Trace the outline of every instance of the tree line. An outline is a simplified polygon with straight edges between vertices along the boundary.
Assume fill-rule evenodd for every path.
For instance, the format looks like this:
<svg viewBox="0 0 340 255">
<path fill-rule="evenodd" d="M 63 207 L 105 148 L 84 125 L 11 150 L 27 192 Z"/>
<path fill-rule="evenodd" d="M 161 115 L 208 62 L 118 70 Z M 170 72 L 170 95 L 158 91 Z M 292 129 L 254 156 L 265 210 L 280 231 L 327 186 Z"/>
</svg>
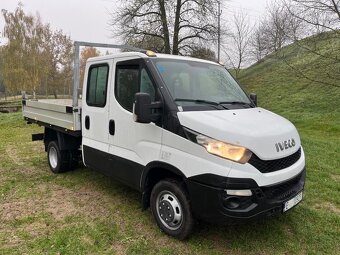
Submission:
<svg viewBox="0 0 340 255">
<path fill-rule="evenodd" d="M 1 60 L 1 70 L 2 82 L 6 88 L 6 92 L 10 94 L 15 94 L 22 90 L 41 92 L 41 94 L 57 94 L 62 88 L 66 88 L 68 82 L 72 76 L 72 40 L 60 30 L 53 31 L 49 24 L 43 24 L 39 16 L 26 15 L 23 10 L 21 5 L 13 13 L 6 10 L 1 10 L 6 24 L 3 31 L 4 36 L 8 38 L 8 43 L 4 46 L 0 48 Z"/>
<path fill-rule="evenodd" d="M 333 36 L 339 36 L 340 20 L 340 1 L 332 0 L 273 0 L 267 8 L 266 14 L 254 26 L 246 14 L 239 12 L 232 15 L 222 17 L 222 26 L 218 30 L 218 4 L 222 4 L 224 11 L 228 6 L 228 1 L 213 0 L 127 0 L 124 4 L 111 13 L 111 23 L 113 35 L 122 37 L 128 43 L 141 48 L 152 48 L 159 52 L 186 55 L 216 60 L 213 44 L 216 45 L 219 31 L 221 36 L 221 46 L 227 66 L 235 70 L 236 77 L 238 77 L 242 68 L 250 63 L 261 61 L 268 55 L 277 52 L 283 47 L 308 36 L 315 35 L 329 31 L 333 31 Z M 317 47 L 300 46 L 316 54 L 321 54 Z"/>
<path fill-rule="evenodd" d="M 121 38 L 122 42 L 139 48 L 152 49 L 158 52 L 180 55 L 187 55 L 216 61 L 216 51 L 217 37 L 221 36 L 222 59 L 224 58 L 228 67 L 233 69 L 238 78 L 242 68 L 250 63 L 262 61 L 265 57 L 278 51 L 283 47 L 294 42 L 310 52 L 324 58 L 339 62 L 338 53 L 326 55 L 317 47 L 317 43 L 311 45 L 299 44 L 302 38 L 327 32 L 336 38 L 340 38 L 340 0 L 273 0 L 267 9 L 267 14 L 255 24 L 251 23 L 248 16 L 240 11 L 227 17 L 219 12 L 219 5 L 222 5 L 222 11 L 228 9 L 228 2 L 220 0 L 128 0 L 118 6 L 109 16 L 113 37 Z M 4 91 L 8 94 L 15 94 L 23 90 L 47 95 L 70 94 L 71 90 L 73 69 L 73 43 L 70 37 L 61 30 L 53 30 L 49 24 L 44 24 L 38 15 L 29 15 L 24 12 L 23 6 L 19 5 L 13 13 L 3 9 L 1 13 L 5 20 L 4 36 L 8 38 L 8 43 L 0 48 L 0 92 Z M 100 52 L 92 48 L 84 48 L 81 53 L 81 74 L 84 73 L 86 59 L 93 56 L 97 56 Z M 218 21 L 219 16 L 222 22 L 220 27 Z"/>
<path fill-rule="evenodd" d="M 318 45 L 319 35 L 324 34 L 327 38 L 331 37 L 340 39 L 340 1 L 328 0 L 277 0 L 271 2 L 264 17 L 255 25 L 251 25 L 247 20 L 247 16 L 241 13 L 234 16 L 232 20 L 234 29 L 229 38 L 226 38 L 226 45 L 225 52 L 232 67 L 236 70 L 236 74 L 238 74 L 243 63 L 256 62 L 262 61 L 267 55 L 278 52 L 281 48 L 290 44 L 294 43 L 303 50 L 309 53 L 321 56 L 328 59 L 339 58 L 339 53 L 335 52 L 329 51 L 329 55 L 322 55 L 324 49 Z M 312 45 L 304 44 L 302 38 L 310 37 L 316 39 Z M 278 55 L 275 57 L 280 57 L 283 62 L 285 57 Z"/>
<path fill-rule="evenodd" d="M 5 26 L 3 30 L 3 36 L 8 39 L 8 43 L 0 47 L 0 91 L 6 95 L 18 95 L 22 91 L 46 96 L 53 95 L 56 99 L 58 95 L 71 95 L 72 91 L 73 67 L 73 40 L 61 30 L 53 30 L 49 24 L 44 24 L 41 20 L 38 14 L 34 16 L 25 13 L 20 3 L 17 8 L 12 12 L 2 9 L 1 13 L 5 21 Z M 95 49 L 84 48 L 81 52 L 81 73 L 84 74 L 85 65 L 86 61 L 89 57 L 98 56 L 99 52 Z"/>
</svg>

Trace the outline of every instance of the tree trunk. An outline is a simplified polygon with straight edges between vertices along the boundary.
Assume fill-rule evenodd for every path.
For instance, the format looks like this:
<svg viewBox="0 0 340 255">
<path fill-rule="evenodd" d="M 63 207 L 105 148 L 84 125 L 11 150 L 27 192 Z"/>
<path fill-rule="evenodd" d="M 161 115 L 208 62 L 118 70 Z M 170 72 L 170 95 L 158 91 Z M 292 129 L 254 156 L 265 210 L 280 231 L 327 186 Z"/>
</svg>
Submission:
<svg viewBox="0 0 340 255">
<path fill-rule="evenodd" d="M 173 55 L 178 55 L 179 53 L 178 46 L 179 48 L 179 32 L 180 18 L 181 4 L 182 4 L 181 0 L 177 0 L 176 10 L 175 15 L 174 34 L 173 41 L 173 52 L 172 50 Z"/>
<path fill-rule="evenodd" d="M 160 9 L 161 15 L 162 26 L 164 34 L 164 39 L 165 53 L 170 54 L 170 38 L 168 26 L 167 22 L 167 18 L 165 6 L 164 0 L 159 0 Z"/>
</svg>

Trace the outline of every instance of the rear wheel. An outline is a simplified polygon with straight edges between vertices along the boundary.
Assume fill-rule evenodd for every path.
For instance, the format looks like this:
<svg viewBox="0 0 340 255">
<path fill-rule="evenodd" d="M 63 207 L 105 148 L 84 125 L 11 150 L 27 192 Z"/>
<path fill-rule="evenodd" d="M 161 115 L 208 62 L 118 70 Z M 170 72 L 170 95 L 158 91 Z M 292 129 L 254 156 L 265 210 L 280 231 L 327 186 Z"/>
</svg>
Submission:
<svg viewBox="0 0 340 255">
<path fill-rule="evenodd" d="M 176 238 L 182 240 L 188 237 L 192 231 L 194 222 L 191 212 L 190 204 L 185 190 L 178 181 L 171 179 L 166 179 L 168 180 L 163 180 L 156 184 L 153 189 L 151 195 L 151 210 L 159 228 L 167 234 Z"/>
<path fill-rule="evenodd" d="M 48 143 L 47 153 L 48 157 L 48 161 L 50 168 L 53 173 L 59 173 L 66 172 L 66 171 L 74 169 L 77 165 L 77 161 L 74 156 L 76 152 L 64 150 L 60 150 L 57 141 L 52 141 Z"/>
</svg>

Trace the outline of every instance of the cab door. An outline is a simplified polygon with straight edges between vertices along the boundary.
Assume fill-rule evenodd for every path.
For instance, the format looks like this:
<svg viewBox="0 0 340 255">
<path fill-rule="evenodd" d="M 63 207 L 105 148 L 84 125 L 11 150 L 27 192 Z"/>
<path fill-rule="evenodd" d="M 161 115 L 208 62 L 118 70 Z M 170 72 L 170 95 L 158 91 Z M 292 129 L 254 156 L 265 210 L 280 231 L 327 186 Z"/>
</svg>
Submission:
<svg viewBox="0 0 340 255">
<path fill-rule="evenodd" d="M 109 111 L 109 118 L 111 122 L 114 122 L 115 130 L 114 134 L 111 138 L 109 152 L 113 155 L 114 165 L 115 166 L 112 170 L 117 178 L 134 188 L 140 189 L 140 180 L 144 167 L 150 162 L 159 159 L 161 146 L 162 128 L 154 123 L 146 124 L 136 123 L 133 119 L 133 105 L 135 93 L 140 92 L 149 93 L 153 101 L 160 100 L 155 84 L 152 77 L 145 64 L 143 59 L 119 58 L 114 60 L 115 72 L 115 78 L 113 93 L 111 93 L 111 103 Z"/>
<path fill-rule="evenodd" d="M 111 78 L 112 60 L 106 60 L 108 61 L 88 63 L 85 72 L 87 74 L 84 78 L 84 84 L 82 104 L 82 129 L 83 137 L 82 141 L 83 159 L 85 165 L 94 169 L 104 172 L 109 169 L 109 165 L 110 161 L 108 152 L 109 150 L 109 112 L 108 91 Z"/>
</svg>

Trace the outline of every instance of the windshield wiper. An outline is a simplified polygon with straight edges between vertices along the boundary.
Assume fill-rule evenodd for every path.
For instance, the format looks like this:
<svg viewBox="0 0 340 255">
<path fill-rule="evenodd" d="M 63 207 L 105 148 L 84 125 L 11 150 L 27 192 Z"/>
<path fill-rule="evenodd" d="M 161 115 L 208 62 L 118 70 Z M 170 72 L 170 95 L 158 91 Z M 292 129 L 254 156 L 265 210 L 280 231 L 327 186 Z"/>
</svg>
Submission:
<svg viewBox="0 0 340 255">
<path fill-rule="evenodd" d="M 219 102 L 219 104 L 225 104 L 236 105 L 234 104 L 246 105 L 250 107 L 252 107 L 254 106 L 250 103 L 245 102 L 241 101 L 227 101 L 225 102 Z"/>
<path fill-rule="evenodd" d="M 224 106 L 220 103 L 212 101 L 200 99 L 189 99 L 181 98 L 177 98 L 173 100 L 176 102 L 176 101 L 179 102 L 193 102 L 199 104 L 206 104 L 210 105 L 215 106 L 216 109 L 228 109 L 228 108 Z"/>
</svg>

